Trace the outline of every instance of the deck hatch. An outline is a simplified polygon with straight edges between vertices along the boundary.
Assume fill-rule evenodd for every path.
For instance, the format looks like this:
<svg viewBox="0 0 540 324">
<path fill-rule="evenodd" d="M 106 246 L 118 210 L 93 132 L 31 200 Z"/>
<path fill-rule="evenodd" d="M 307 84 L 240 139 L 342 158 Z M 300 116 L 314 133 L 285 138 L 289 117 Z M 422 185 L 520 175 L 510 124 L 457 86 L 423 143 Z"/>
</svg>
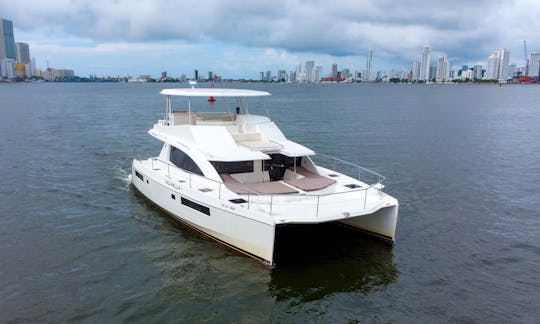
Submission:
<svg viewBox="0 0 540 324">
<path fill-rule="evenodd" d="M 361 186 L 356 184 L 347 184 L 343 186 L 350 188 L 351 189 L 361 188 Z"/>
<path fill-rule="evenodd" d="M 236 204 L 246 203 L 247 202 L 246 200 L 241 198 L 236 198 L 238 199 L 230 199 L 229 201 Z"/>
<path fill-rule="evenodd" d="M 210 216 L 210 209 L 207 207 L 192 201 L 183 197 L 181 197 L 181 203 L 184 205 L 196 210 L 209 216 Z"/>
</svg>

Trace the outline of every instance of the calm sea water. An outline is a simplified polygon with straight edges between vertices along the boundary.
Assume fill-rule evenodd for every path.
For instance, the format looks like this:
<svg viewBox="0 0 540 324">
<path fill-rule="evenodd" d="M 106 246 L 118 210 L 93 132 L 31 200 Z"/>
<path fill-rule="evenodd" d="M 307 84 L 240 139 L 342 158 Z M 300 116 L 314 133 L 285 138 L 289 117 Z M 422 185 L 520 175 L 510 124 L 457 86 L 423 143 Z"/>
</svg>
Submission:
<svg viewBox="0 0 540 324">
<path fill-rule="evenodd" d="M 272 117 L 288 137 L 313 148 L 363 165 L 387 176 L 386 191 L 401 201 L 396 243 L 393 247 L 355 232 L 332 226 L 317 226 L 293 233 L 278 242 L 277 268 L 270 271 L 254 261 L 224 249 L 177 224 L 133 191 L 128 179 L 132 157 L 156 156 L 161 145 L 146 132 L 163 113 L 165 101 L 158 91 L 174 84 L 0 84 L 0 164 L 2 172 L 0 192 L 0 322 L 84 321 L 89 322 L 149 321 L 334 322 L 447 322 L 540 322 L 540 86 L 454 86 L 322 84 L 314 85 L 244 85 L 274 93 L 265 103 Z"/>
</svg>

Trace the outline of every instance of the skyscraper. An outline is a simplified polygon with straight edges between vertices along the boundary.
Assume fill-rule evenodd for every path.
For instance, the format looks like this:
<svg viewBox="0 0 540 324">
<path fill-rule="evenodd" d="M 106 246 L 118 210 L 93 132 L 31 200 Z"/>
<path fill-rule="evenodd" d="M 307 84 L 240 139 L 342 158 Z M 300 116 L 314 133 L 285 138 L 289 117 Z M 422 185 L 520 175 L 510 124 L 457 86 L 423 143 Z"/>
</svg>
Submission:
<svg viewBox="0 0 540 324">
<path fill-rule="evenodd" d="M 425 45 L 424 48 L 422 55 L 421 65 L 420 70 L 420 75 L 419 79 L 423 81 L 429 81 L 430 73 L 430 58 L 431 48 L 429 45 Z"/>
<path fill-rule="evenodd" d="M 322 71 L 323 67 L 321 66 L 317 66 L 315 70 L 315 73 L 314 82 L 319 82 L 321 79 L 322 75 Z"/>
<path fill-rule="evenodd" d="M 488 63 L 486 73 L 486 79 L 491 80 L 498 80 L 505 83 L 509 76 L 508 73 L 509 59 L 510 53 L 508 49 L 501 49 L 494 52 L 490 55 L 488 59 Z"/>
<path fill-rule="evenodd" d="M 412 75 L 411 77 L 413 81 L 418 81 L 420 78 L 420 70 L 421 66 L 420 62 L 416 61 L 413 61 L 412 66 Z"/>
<path fill-rule="evenodd" d="M 331 77 L 333 78 L 337 78 L 338 74 L 337 69 L 337 64 L 335 63 L 332 64 Z"/>
<path fill-rule="evenodd" d="M 474 79 L 482 79 L 482 65 L 474 65 L 473 70 Z"/>
<path fill-rule="evenodd" d="M 498 53 L 494 52 L 488 57 L 488 61 L 486 71 L 486 79 L 491 80 L 493 80 L 498 79 L 498 75 L 499 75 L 498 71 L 499 67 L 499 62 Z"/>
<path fill-rule="evenodd" d="M 295 79 L 293 80 L 299 81 L 300 74 L 302 73 L 302 69 L 301 64 L 299 64 L 296 66 L 295 75 Z"/>
<path fill-rule="evenodd" d="M 305 71 L 306 77 L 305 81 L 308 82 L 313 82 L 314 80 L 314 61 L 306 61 L 305 66 Z"/>
<path fill-rule="evenodd" d="M 540 74 L 540 52 L 531 52 L 529 58 L 529 65 L 528 76 L 534 77 L 538 77 Z"/>
<path fill-rule="evenodd" d="M 508 71 L 509 61 L 510 51 L 507 49 L 500 49 L 498 52 L 499 62 L 499 66 L 498 70 L 499 74 L 497 80 L 502 81 L 507 82 L 505 81 L 509 78 Z"/>
<path fill-rule="evenodd" d="M 30 56 L 29 47 L 28 43 L 24 43 L 19 42 L 15 43 L 16 53 L 16 59 L 17 63 L 24 64 L 29 64 L 30 62 Z"/>
<path fill-rule="evenodd" d="M 372 60 L 373 52 L 372 50 L 368 50 L 367 54 L 366 65 L 366 69 L 364 70 L 363 77 L 363 81 L 372 81 Z"/>
<path fill-rule="evenodd" d="M 285 81 L 287 80 L 286 71 L 284 70 L 278 70 L 278 75 L 277 77 L 278 81 Z"/>
<path fill-rule="evenodd" d="M 3 19 L 0 19 L 0 59 L 4 59 L 6 58 L 14 60 L 16 59 L 15 46 L 14 38 L 13 27 L 12 21 Z"/>
<path fill-rule="evenodd" d="M 439 57 L 438 60 L 437 68 L 436 73 L 436 81 L 438 82 L 442 82 L 447 80 L 449 75 L 449 65 L 448 61 L 446 57 Z"/>
</svg>

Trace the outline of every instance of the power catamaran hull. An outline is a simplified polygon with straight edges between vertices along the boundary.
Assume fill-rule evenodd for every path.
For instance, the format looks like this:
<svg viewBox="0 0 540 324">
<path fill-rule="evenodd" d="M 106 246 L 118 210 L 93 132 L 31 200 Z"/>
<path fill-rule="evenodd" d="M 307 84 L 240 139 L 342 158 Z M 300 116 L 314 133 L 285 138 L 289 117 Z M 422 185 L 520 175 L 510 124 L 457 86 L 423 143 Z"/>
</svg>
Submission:
<svg viewBox="0 0 540 324">
<path fill-rule="evenodd" d="M 148 199 L 175 219 L 216 241 L 244 254 L 259 260 L 269 267 L 274 267 L 274 254 L 276 227 L 297 224 L 314 224 L 330 222 L 338 222 L 360 230 L 384 239 L 390 242 L 394 241 L 398 210 L 397 204 L 381 208 L 373 212 L 357 216 L 348 214 L 338 216 L 333 218 L 315 217 L 300 219 L 276 219 L 265 214 L 229 203 L 217 198 L 209 199 L 208 195 L 195 188 L 186 188 L 187 186 L 177 185 L 165 177 L 156 176 L 148 166 L 142 161 L 134 160 L 132 170 L 132 183 L 135 188 Z"/>
<path fill-rule="evenodd" d="M 286 138 L 275 124 L 267 117 L 247 114 L 247 102 L 240 98 L 268 96 L 267 92 L 238 89 L 165 89 L 161 93 L 167 96 L 165 120 L 159 120 L 148 133 L 163 142 L 163 147 L 158 157 L 142 160 L 134 160 L 132 166 L 132 185 L 152 202 L 179 221 L 227 246 L 260 260 L 270 267 L 274 265 L 274 248 L 277 228 L 293 224 L 310 224 L 337 222 L 365 231 L 390 241 L 394 242 L 398 211 L 398 200 L 382 192 L 384 176 L 356 165 L 330 156 L 334 168 L 328 169 L 317 165 L 311 158 L 315 152 Z M 246 114 L 241 115 L 226 113 L 192 113 L 190 97 L 209 97 L 220 98 L 235 97 L 239 105 L 245 105 Z M 172 96 L 188 97 L 187 110 L 173 110 Z M 339 164 L 353 168 L 353 176 L 338 172 L 335 167 Z"/>
</svg>

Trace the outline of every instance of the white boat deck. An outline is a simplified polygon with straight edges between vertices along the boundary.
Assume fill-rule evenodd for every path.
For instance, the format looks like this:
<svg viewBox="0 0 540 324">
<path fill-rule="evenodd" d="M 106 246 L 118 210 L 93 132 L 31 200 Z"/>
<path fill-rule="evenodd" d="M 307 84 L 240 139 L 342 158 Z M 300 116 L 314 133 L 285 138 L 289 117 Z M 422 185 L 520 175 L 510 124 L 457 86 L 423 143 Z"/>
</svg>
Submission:
<svg viewBox="0 0 540 324">
<path fill-rule="evenodd" d="M 376 186 L 372 186 L 345 175 L 338 175 L 334 184 L 319 190 L 308 192 L 280 181 L 274 183 L 293 189 L 294 193 L 270 193 L 262 194 L 246 190 L 234 192 L 229 189 L 231 185 L 216 181 L 179 169 L 167 162 L 155 158 L 139 161 L 143 166 L 160 175 L 165 185 L 172 187 L 179 191 L 190 190 L 197 190 L 214 199 L 232 204 L 231 200 L 241 199 L 245 201 L 234 205 L 268 215 L 275 219 L 276 223 L 317 223 L 337 220 L 372 213 L 383 207 L 390 206 L 392 202 L 386 198 L 394 199 L 385 194 Z M 330 173 L 331 170 L 320 168 Z M 267 185 L 273 182 L 266 182 Z"/>
</svg>

